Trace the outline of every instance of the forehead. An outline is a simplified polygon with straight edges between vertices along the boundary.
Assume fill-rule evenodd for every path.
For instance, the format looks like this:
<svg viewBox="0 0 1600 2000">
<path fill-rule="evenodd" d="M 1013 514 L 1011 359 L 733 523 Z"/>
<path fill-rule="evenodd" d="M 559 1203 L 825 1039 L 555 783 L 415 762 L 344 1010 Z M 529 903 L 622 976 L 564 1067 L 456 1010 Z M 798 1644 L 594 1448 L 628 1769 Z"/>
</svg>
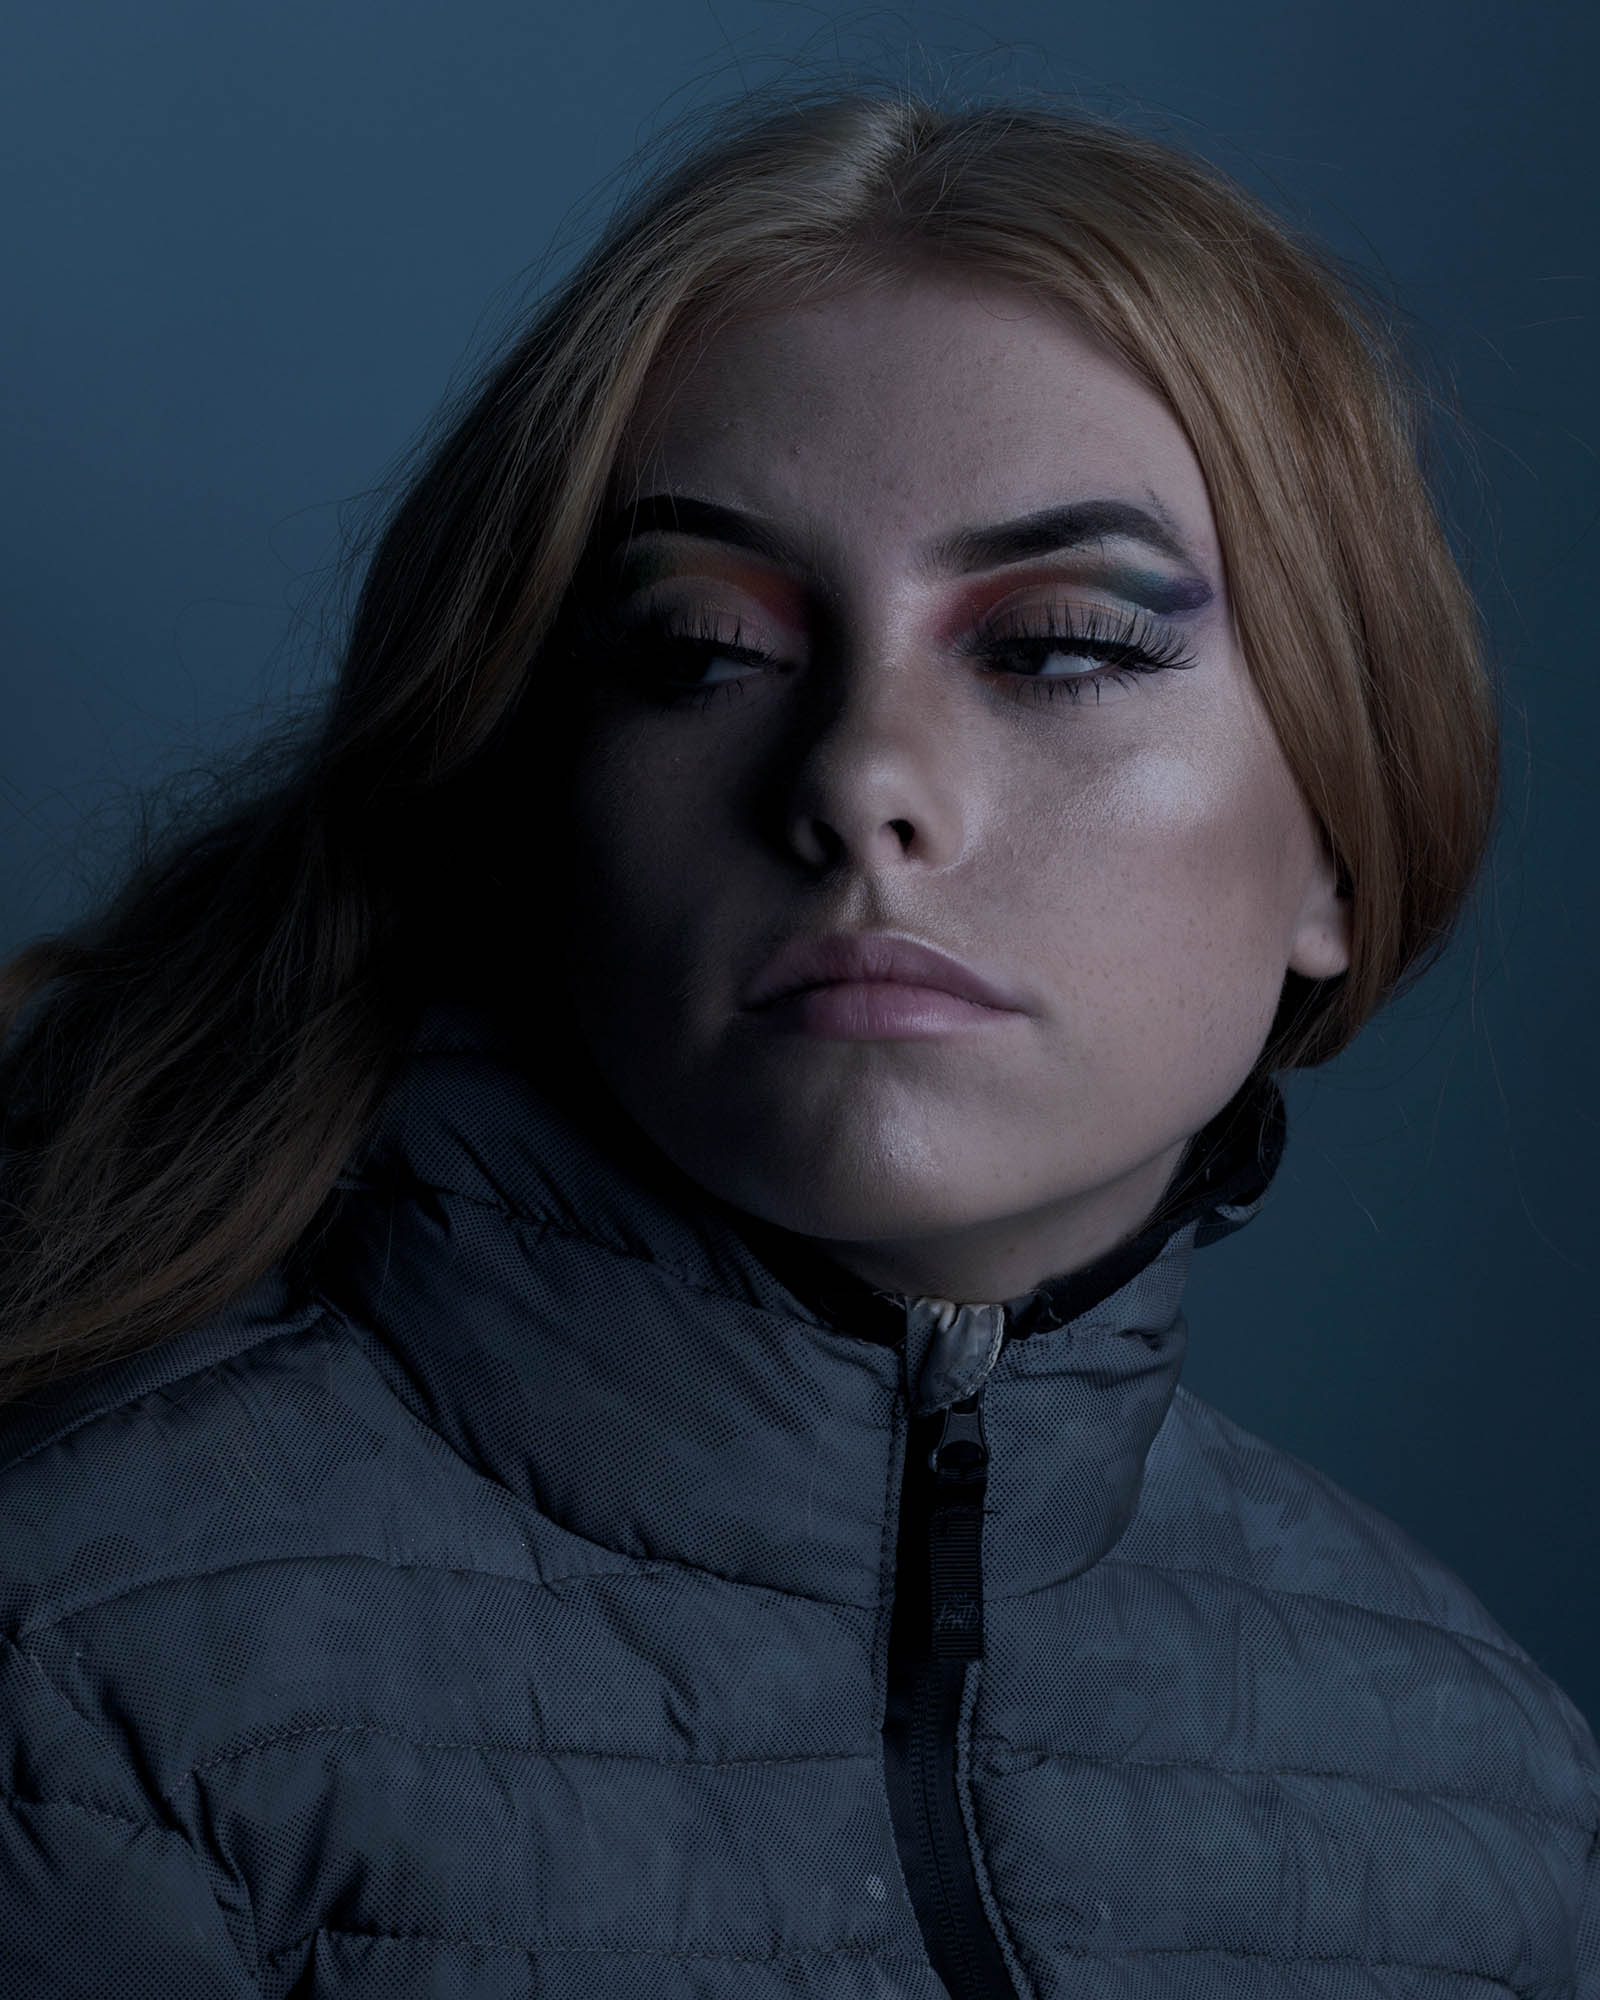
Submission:
<svg viewBox="0 0 1600 2000">
<path fill-rule="evenodd" d="M 621 501 L 662 486 L 819 527 L 848 523 L 853 537 L 917 540 L 958 521 L 1004 518 L 1078 497 L 1158 500 L 1199 554 L 1214 552 L 1214 527 L 1202 472 L 1171 409 L 1120 360 L 1069 316 L 1000 284 L 934 275 L 856 290 L 802 307 L 744 318 L 683 350 L 648 381 L 620 449 L 614 488 Z"/>
</svg>

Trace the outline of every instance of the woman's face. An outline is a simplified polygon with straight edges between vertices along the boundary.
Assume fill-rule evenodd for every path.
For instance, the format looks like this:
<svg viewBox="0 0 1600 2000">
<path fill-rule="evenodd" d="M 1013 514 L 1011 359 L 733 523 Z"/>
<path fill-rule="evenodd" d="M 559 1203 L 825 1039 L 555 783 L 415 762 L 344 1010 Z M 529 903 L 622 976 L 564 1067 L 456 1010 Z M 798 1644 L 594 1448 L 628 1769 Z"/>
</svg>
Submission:
<svg viewBox="0 0 1600 2000">
<path fill-rule="evenodd" d="M 618 466 L 624 537 L 633 503 L 666 494 L 723 511 L 641 510 L 599 595 L 601 622 L 569 667 L 578 723 L 570 767 L 570 993 L 587 1047 L 625 1109 L 675 1164 L 726 1202 L 810 1238 L 847 1268 L 888 1289 L 967 1300 L 1004 1299 L 1086 1262 L 1137 1228 L 1164 1193 L 1187 1139 L 1235 1094 L 1265 1043 L 1288 968 L 1319 979 L 1348 965 L 1347 906 L 1243 664 L 1231 627 L 1211 510 L 1198 464 L 1167 407 L 1089 338 L 1019 295 L 940 274 L 738 324 L 646 391 Z M 983 971 L 1015 1004 L 883 1018 L 863 987 L 753 1011 L 743 996 L 777 949 L 797 938 L 864 929 L 920 940 Z M 1062 508 L 1073 511 L 1028 543 L 997 528 Z"/>
</svg>

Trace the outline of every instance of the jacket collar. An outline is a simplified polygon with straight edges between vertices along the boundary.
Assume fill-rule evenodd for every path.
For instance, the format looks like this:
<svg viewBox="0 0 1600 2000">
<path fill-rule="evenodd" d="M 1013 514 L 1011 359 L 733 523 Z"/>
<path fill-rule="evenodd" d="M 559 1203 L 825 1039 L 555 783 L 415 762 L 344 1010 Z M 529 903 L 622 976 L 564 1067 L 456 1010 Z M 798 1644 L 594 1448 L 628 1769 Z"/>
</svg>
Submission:
<svg viewBox="0 0 1600 2000">
<path fill-rule="evenodd" d="M 480 1475 L 587 1544 L 779 1591 L 867 1608 L 880 1602 L 897 1472 L 895 1408 L 928 1408 L 981 1385 L 992 1454 L 985 1528 L 985 1590 L 1003 1595 L 1078 1574 L 1111 1548 L 1135 1512 L 1146 1457 L 1177 1388 L 1187 1334 L 1179 1303 L 1193 1249 L 1241 1226 L 1258 1211 L 1285 1144 L 1284 1102 L 1269 1078 L 1254 1079 L 1191 1143 L 1159 1211 L 1137 1235 L 1082 1269 L 996 1305 L 959 1307 L 875 1290 L 796 1237 L 730 1209 L 681 1173 L 639 1130 L 584 1061 L 535 1057 L 533 1039 L 480 999 L 428 1003 L 370 1139 L 341 1181 L 340 1208 L 319 1242 L 310 1276 L 414 1415 Z"/>
</svg>

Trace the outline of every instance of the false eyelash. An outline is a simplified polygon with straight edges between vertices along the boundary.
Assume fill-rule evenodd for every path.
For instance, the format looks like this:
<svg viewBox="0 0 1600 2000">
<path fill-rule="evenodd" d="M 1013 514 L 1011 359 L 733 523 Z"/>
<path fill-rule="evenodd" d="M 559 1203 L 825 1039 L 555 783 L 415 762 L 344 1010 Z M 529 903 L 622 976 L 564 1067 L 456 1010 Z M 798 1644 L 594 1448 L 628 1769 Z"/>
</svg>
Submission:
<svg viewBox="0 0 1600 2000">
<path fill-rule="evenodd" d="M 633 663 L 633 677 L 660 688 L 663 684 L 662 665 L 680 661 L 687 666 L 703 665 L 710 653 L 729 657 L 748 665 L 768 667 L 779 664 L 770 653 L 743 644 L 743 624 L 735 617 L 731 639 L 711 611 L 700 606 L 688 630 L 679 611 L 655 606 L 636 616 L 621 616 L 603 608 L 581 610 L 574 620 L 574 637 L 568 652 L 569 661 L 598 654 L 626 652 Z M 688 693 L 706 693 L 712 690 L 690 688 Z M 635 663 L 642 659 L 649 664 L 641 667 Z"/>
<path fill-rule="evenodd" d="M 1130 684 L 1139 676 L 1195 666 L 1177 636 L 1141 612 L 1109 613 L 1096 606 L 1080 618 L 1050 616 L 1042 625 L 1030 625 L 1020 615 L 982 626 L 958 648 L 968 658 L 1021 657 L 1034 663 L 1033 674 L 1016 674 L 995 668 L 1000 677 L 1015 684 L 1017 697 L 1080 700 L 1086 688 Z M 657 607 L 633 617 L 620 617 L 603 608 L 587 608 L 576 616 L 566 658 L 570 664 L 592 655 L 626 651 L 633 679 L 666 703 L 704 707 L 723 694 L 744 694 L 747 683 L 739 679 L 696 687 L 688 675 L 714 655 L 759 668 L 780 664 L 769 652 L 743 644 L 743 625 L 736 617 L 729 637 L 710 610 L 699 606 L 686 627 L 680 611 Z M 1046 676 L 1036 671 L 1053 652 L 1070 650 L 1105 661 L 1100 668 L 1075 676 Z M 677 683 L 663 669 L 678 663 L 689 672 Z"/>
<path fill-rule="evenodd" d="M 1114 678 L 1120 673 L 1136 674 L 1188 669 L 1196 664 L 1177 635 L 1141 611 L 1115 612 L 1092 606 L 1085 614 L 1058 616 L 1054 611 L 1041 623 L 1030 623 L 1025 614 L 1010 614 L 1001 620 L 982 623 L 958 648 L 964 655 L 982 658 L 1010 655 L 1030 660 L 1037 669 L 1054 652 L 1070 651 L 1102 660 L 1113 673 L 1098 672 L 1071 677 L 1030 677 L 1053 689 Z"/>
</svg>

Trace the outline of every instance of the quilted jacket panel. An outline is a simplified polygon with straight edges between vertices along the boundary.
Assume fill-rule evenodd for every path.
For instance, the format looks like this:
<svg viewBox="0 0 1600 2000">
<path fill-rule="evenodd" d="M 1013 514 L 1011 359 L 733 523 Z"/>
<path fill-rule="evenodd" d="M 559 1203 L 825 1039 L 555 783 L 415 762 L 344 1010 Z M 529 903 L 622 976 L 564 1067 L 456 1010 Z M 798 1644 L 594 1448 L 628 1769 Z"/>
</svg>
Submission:
<svg viewBox="0 0 1600 2000">
<path fill-rule="evenodd" d="M 380 1996 L 939 1998 L 891 1823 L 883 1770 L 884 1669 L 912 1367 L 908 1350 L 793 1290 L 720 1210 L 580 1117 L 470 1011 L 432 1010 L 311 1282 L 278 1269 L 204 1328 L 0 1416 L 0 1994 L 43 1996 Z M 1393 1523 L 1184 1390 L 1181 1291 L 1198 1232 L 1191 1221 L 1106 1297 L 1004 1344 L 983 1389 L 992 1463 L 983 1519 L 984 1656 L 967 1668 L 957 1773 L 972 1862 L 1017 1992 L 1028 2000 L 1520 1995 L 1600 2000 L 1600 1756 L 1584 1719 L 1462 1585 Z"/>
</svg>

